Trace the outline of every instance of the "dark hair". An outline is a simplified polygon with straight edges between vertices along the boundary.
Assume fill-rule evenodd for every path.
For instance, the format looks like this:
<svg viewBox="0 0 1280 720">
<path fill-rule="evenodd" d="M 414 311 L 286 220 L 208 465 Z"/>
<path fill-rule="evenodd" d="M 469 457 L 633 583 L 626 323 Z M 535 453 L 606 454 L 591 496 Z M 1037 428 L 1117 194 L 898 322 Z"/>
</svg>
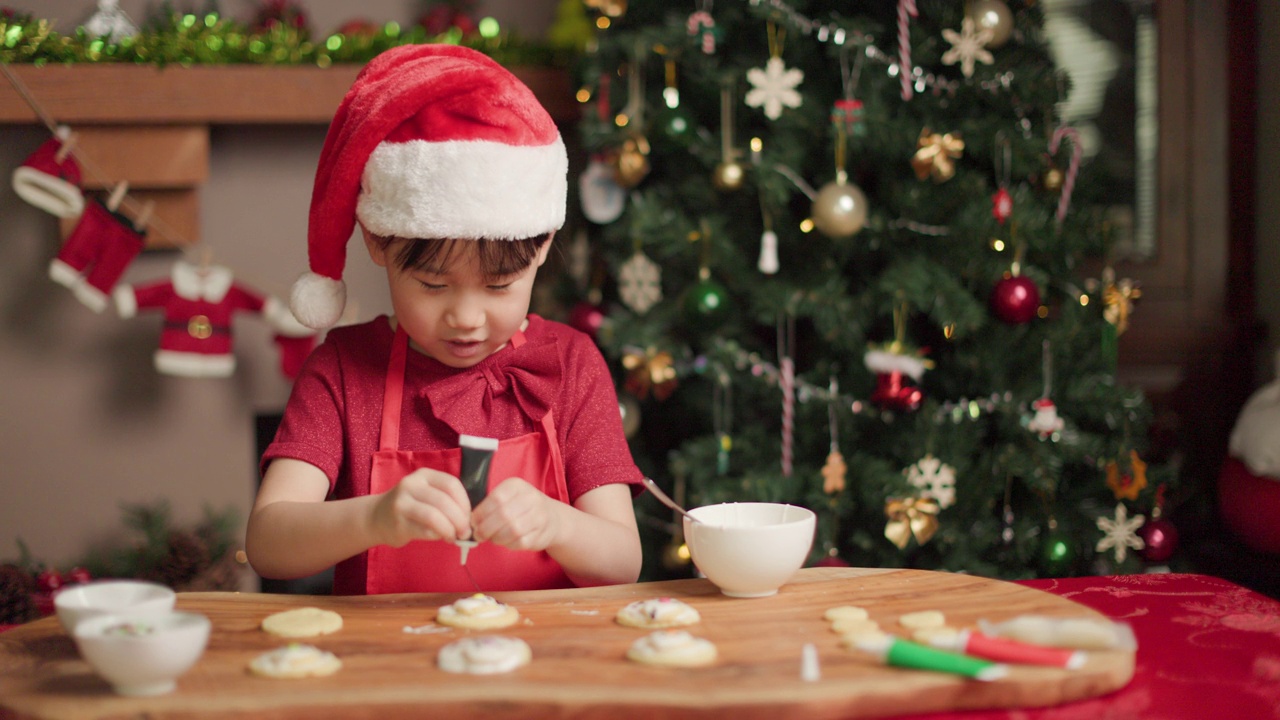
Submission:
<svg viewBox="0 0 1280 720">
<path fill-rule="evenodd" d="M 450 263 L 458 250 L 468 244 L 474 244 L 477 248 L 481 271 L 485 275 L 491 277 L 503 277 L 518 273 L 529 267 L 544 244 L 550 240 L 551 233 L 513 240 L 437 238 L 403 238 L 374 236 L 384 249 L 397 242 L 401 244 L 394 254 L 394 263 L 401 271 L 416 270 L 443 271 Z"/>
</svg>

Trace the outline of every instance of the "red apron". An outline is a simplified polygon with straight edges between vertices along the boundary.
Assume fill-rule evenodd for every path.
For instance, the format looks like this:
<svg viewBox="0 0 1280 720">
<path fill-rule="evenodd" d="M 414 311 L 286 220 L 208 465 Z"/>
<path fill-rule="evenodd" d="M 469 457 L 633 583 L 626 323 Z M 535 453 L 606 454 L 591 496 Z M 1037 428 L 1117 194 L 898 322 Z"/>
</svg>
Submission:
<svg viewBox="0 0 1280 720">
<path fill-rule="evenodd" d="M 451 542 L 419 540 L 398 548 L 382 545 L 370 548 L 367 553 L 366 592 L 370 594 L 424 592 L 473 592 L 477 584 L 485 591 L 565 588 L 574 586 L 558 563 L 544 551 L 513 551 L 487 542 L 471 549 L 465 570 L 460 563 L 460 549 Z M 462 454 L 459 448 L 430 451 L 415 451 L 399 449 L 400 422 L 408 344 L 407 334 L 398 326 L 392 346 L 385 386 L 380 448 L 374 455 L 369 493 L 378 495 L 396 486 L 404 476 L 419 468 L 429 468 L 459 476 Z M 512 439 L 501 440 L 490 464 L 489 491 L 509 477 L 521 477 L 553 499 L 569 503 L 564 468 L 551 410 L 540 421 L 540 430 Z M 511 351 L 519 348 L 526 340 L 519 331 L 510 339 Z"/>
</svg>

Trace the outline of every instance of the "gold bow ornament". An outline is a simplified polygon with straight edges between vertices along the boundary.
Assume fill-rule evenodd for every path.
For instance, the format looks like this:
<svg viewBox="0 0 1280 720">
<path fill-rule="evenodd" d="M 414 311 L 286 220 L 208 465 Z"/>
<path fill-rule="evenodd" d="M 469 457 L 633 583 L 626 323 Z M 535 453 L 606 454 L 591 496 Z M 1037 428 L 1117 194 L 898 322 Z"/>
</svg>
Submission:
<svg viewBox="0 0 1280 720">
<path fill-rule="evenodd" d="M 885 514 L 888 519 L 885 528 L 884 536 L 900 549 L 905 549 L 913 537 L 920 546 L 927 543 L 940 527 L 937 518 L 940 508 L 936 500 L 929 498 L 890 498 L 885 504 Z"/>
<path fill-rule="evenodd" d="M 959 135 L 954 133 L 938 134 L 926 127 L 922 130 L 918 140 L 918 148 L 911 162 L 917 176 L 921 181 L 931 176 L 934 181 L 939 183 L 949 180 L 954 176 L 956 168 L 955 160 L 961 157 L 966 145 Z"/>
<path fill-rule="evenodd" d="M 1126 278 L 1116 281 L 1111 277 L 1107 277 L 1105 282 L 1102 294 L 1104 305 L 1103 313 L 1105 320 L 1115 326 L 1117 336 L 1124 333 L 1129 323 L 1129 317 L 1133 311 L 1134 301 L 1141 297 L 1141 292 L 1130 278 Z"/>
<path fill-rule="evenodd" d="M 677 385 L 677 372 L 673 364 L 673 358 L 669 352 L 649 348 L 642 351 L 635 349 L 627 350 L 622 358 L 622 365 L 628 372 L 624 385 L 626 390 L 642 400 L 648 397 L 650 391 L 657 400 L 664 400 L 673 393 Z"/>
</svg>

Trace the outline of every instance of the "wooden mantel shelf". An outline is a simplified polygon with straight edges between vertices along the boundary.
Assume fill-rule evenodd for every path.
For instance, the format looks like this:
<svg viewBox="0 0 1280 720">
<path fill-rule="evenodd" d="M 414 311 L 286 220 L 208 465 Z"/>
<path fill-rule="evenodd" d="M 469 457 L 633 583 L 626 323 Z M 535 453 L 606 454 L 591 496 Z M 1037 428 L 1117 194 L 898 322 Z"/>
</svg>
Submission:
<svg viewBox="0 0 1280 720">
<path fill-rule="evenodd" d="M 362 66 L 347 64 L 329 67 L 240 65 L 171 67 L 125 64 L 75 64 L 42 66 L 13 65 L 9 67 L 48 114 L 59 122 L 70 124 L 152 125 L 157 124 L 327 124 Z M 571 122 L 579 113 L 567 72 L 546 67 L 515 67 L 510 70 L 533 90 L 557 123 Z M 0 82 L 0 124 L 37 123 L 37 116 L 8 82 Z"/>
<path fill-rule="evenodd" d="M 75 64 L 38 66 L 8 65 L 28 94 L 54 122 L 70 126 L 76 134 L 75 155 L 82 160 L 85 190 L 105 190 L 120 181 L 128 181 L 133 208 L 148 200 L 154 202 L 154 222 L 147 232 L 148 246 L 161 247 L 200 242 L 199 188 L 208 177 L 210 126 L 279 125 L 327 125 L 362 66 L 349 63 L 330 67 L 241 65 L 170 67 L 128 64 Z M 513 67 L 512 72 L 528 85 L 563 130 L 576 119 L 579 111 L 568 72 L 548 67 Z M 0 78 L 0 125 L 29 125 L 41 123 L 38 115 L 12 83 Z M 69 233 L 78 219 L 63 220 L 63 234 Z"/>
</svg>

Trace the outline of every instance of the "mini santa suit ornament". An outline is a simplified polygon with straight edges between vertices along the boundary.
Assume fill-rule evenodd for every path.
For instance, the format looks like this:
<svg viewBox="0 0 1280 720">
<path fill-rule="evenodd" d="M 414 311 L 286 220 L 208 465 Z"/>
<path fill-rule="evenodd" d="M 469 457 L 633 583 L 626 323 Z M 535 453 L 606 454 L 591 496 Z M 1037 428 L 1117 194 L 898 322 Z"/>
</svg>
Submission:
<svg viewBox="0 0 1280 720">
<path fill-rule="evenodd" d="M 272 339 L 279 353 L 280 371 L 289 380 L 295 380 L 300 373 L 304 362 L 317 343 L 318 332 L 299 323 L 285 304 L 269 301 L 264 312 L 267 320 L 273 331 Z"/>
<path fill-rule="evenodd" d="M 109 295 L 128 266 L 141 251 L 145 243 L 145 234 L 134 222 L 95 199 L 91 199 L 86 205 L 79 221 L 49 266 L 50 278 L 72 290 L 73 294 L 85 305 L 96 312 L 102 312 L 106 307 Z"/>
<path fill-rule="evenodd" d="M 1031 403 L 1035 414 L 1028 423 L 1028 429 L 1038 434 L 1041 439 L 1046 439 L 1064 428 L 1065 422 L 1057 413 L 1056 404 L 1050 399 L 1045 396 Z"/>
<path fill-rule="evenodd" d="M 80 167 L 71 152 L 73 142 L 69 128 L 60 125 L 56 134 L 35 150 L 12 174 L 12 185 L 17 195 L 27 202 L 59 218 L 71 218 L 81 214 L 85 205 L 81 187 L 82 177 Z"/>
<path fill-rule="evenodd" d="M 229 269 L 218 265 L 199 266 L 180 261 L 173 264 L 171 279 L 137 287 L 122 284 L 113 294 L 120 317 L 132 319 L 140 310 L 158 310 L 164 312 L 164 323 L 154 361 L 158 372 L 185 377 L 227 377 L 235 370 L 231 322 L 236 312 L 264 313 L 269 319 L 286 312 L 280 302 L 236 283 Z"/>
<path fill-rule="evenodd" d="M 297 320 L 314 329 L 329 328 L 340 319 L 347 294 L 342 278 L 347 246 L 357 219 L 371 234 L 389 237 L 515 240 L 553 233 L 565 222 L 568 157 L 557 126 L 530 90 L 506 69 L 480 52 L 454 45 L 404 45 L 379 53 L 360 73 L 334 115 L 319 160 L 309 214 L 308 247 L 310 269 L 293 286 L 290 305 Z"/>
</svg>

